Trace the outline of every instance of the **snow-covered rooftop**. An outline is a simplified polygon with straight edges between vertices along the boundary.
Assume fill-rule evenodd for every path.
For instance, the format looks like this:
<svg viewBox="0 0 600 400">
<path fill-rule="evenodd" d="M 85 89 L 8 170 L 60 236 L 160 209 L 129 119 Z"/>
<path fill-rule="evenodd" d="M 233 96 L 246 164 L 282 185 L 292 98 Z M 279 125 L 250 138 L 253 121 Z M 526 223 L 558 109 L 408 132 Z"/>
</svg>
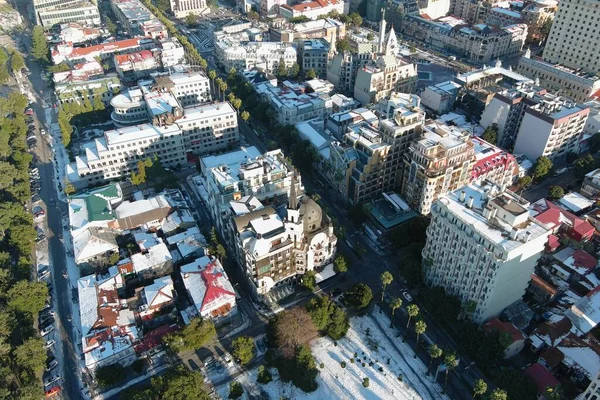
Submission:
<svg viewBox="0 0 600 400">
<path fill-rule="evenodd" d="M 152 210 L 161 208 L 170 207 L 169 203 L 163 195 L 159 195 L 154 197 L 147 199 L 130 202 L 131 201 L 125 201 L 115 209 L 115 214 L 118 219 L 122 219 L 147 212 Z"/>
<path fill-rule="evenodd" d="M 560 204 L 569 210 L 576 213 L 585 210 L 593 205 L 593 201 L 589 200 L 584 196 L 576 192 L 571 192 L 564 195 L 559 201 Z"/>
<path fill-rule="evenodd" d="M 174 289 L 173 282 L 170 276 L 165 276 L 154 280 L 152 284 L 144 287 L 144 297 L 146 301 L 146 305 L 151 308 L 152 307 L 156 307 L 169 302 L 173 301 L 174 297 L 173 293 Z"/>
<path fill-rule="evenodd" d="M 597 287 L 576 303 L 571 308 L 564 313 L 571 320 L 573 324 L 582 334 L 586 334 L 600 323 L 600 287 Z"/>
<path fill-rule="evenodd" d="M 137 273 L 150 269 L 156 266 L 162 266 L 164 263 L 172 261 L 172 257 L 165 242 L 152 247 L 151 247 L 147 253 L 138 253 L 131 256 L 131 260 L 133 264 L 134 271 Z"/>
</svg>

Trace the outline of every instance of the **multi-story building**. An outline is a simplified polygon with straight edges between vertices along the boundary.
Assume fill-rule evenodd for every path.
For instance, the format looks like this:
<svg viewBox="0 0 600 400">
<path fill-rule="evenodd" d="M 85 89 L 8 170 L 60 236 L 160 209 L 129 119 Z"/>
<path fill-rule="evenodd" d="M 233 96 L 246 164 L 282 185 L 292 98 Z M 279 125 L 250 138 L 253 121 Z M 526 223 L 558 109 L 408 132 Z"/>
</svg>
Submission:
<svg viewBox="0 0 600 400">
<path fill-rule="evenodd" d="M 346 34 L 346 25 L 338 20 L 327 18 L 301 23 L 293 24 L 289 24 L 279 27 L 270 27 L 269 36 L 272 41 L 291 42 L 301 39 L 317 39 L 324 38 L 331 42 L 335 40 L 340 40 L 344 38 Z"/>
<path fill-rule="evenodd" d="M 453 0 L 451 15 L 466 21 L 467 23 L 472 24 L 486 21 L 489 10 L 493 7 L 502 5 L 500 1 L 494 0 L 490 1 L 486 0 Z"/>
<path fill-rule="evenodd" d="M 451 0 L 418 0 L 418 5 L 420 10 L 420 14 L 424 14 L 428 15 L 432 19 L 436 19 L 445 16 L 449 13 L 451 6 Z"/>
<path fill-rule="evenodd" d="M 404 171 L 401 192 L 402 196 L 415 210 L 424 215 L 428 215 L 435 200 L 444 195 L 468 184 L 471 178 L 471 173 L 476 160 L 475 155 L 474 145 L 470 138 L 470 133 L 459 128 L 449 126 L 436 121 L 430 121 L 424 128 L 421 138 L 411 144 L 408 151 L 404 155 Z"/>
<path fill-rule="evenodd" d="M 585 71 L 596 73 L 600 73 L 600 48 L 597 44 L 600 40 L 600 30 L 594 25 L 599 23 L 598 4 L 597 0 L 566 0 L 560 2 L 543 54 L 544 61 L 561 64 L 574 69 L 581 69 Z"/>
<path fill-rule="evenodd" d="M 537 261 L 544 250 L 551 231 L 547 226 L 530 216 L 529 203 L 524 199 L 511 192 L 488 183 L 480 185 L 472 184 L 442 196 L 434 203 L 431 210 L 432 220 L 427 230 L 427 239 L 423 254 L 425 269 L 425 280 L 428 285 L 443 287 L 447 293 L 457 296 L 463 303 L 472 302 L 477 305 L 472 317 L 478 324 L 498 315 L 506 308 L 524 295 Z"/>
<path fill-rule="evenodd" d="M 185 63 L 185 51 L 183 47 L 177 38 L 167 38 L 159 40 L 160 46 L 160 57 L 163 68 L 174 67 L 178 66 Z"/>
<path fill-rule="evenodd" d="M 46 28 L 50 28 L 57 24 L 76 22 L 89 25 L 100 25 L 101 21 L 98 7 L 95 3 L 85 0 L 34 0 L 33 5 L 37 22 Z"/>
<path fill-rule="evenodd" d="M 344 1 L 340 0 L 305 0 L 293 5 L 280 4 L 279 9 L 279 14 L 284 18 L 289 19 L 304 16 L 311 20 L 315 20 L 322 15 L 326 15 L 334 11 L 340 14 L 344 14 Z"/>
<path fill-rule="evenodd" d="M 134 82 L 140 79 L 149 77 L 150 73 L 155 73 L 160 67 L 160 62 L 150 50 L 143 50 L 139 52 L 117 55 L 114 56 L 114 63 L 116 71 L 122 81 Z"/>
<path fill-rule="evenodd" d="M 427 86 L 420 95 L 422 104 L 429 109 L 440 115 L 447 113 L 453 108 L 457 98 L 459 90 L 462 86 L 452 81 L 446 81 L 435 85 Z"/>
<path fill-rule="evenodd" d="M 519 166 L 514 156 L 508 152 L 495 146 L 476 136 L 472 136 L 471 140 L 474 145 L 475 156 L 476 160 L 471 173 L 470 182 L 480 184 L 487 180 L 503 188 L 511 186 L 519 172 Z"/>
<path fill-rule="evenodd" d="M 528 41 L 533 42 L 538 42 L 545 39 L 547 33 L 543 31 L 544 25 L 553 20 L 558 7 L 558 1 L 554 0 L 539 0 L 530 3 L 525 6 L 521 12 L 524 19 L 528 26 Z"/>
<path fill-rule="evenodd" d="M 91 62 L 98 59 L 105 60 L 110 58 L 115 54 L 124 54 L 144 50 L 152 50 L 156 45 L 154 40 L 147 38 L 134 38 L 114 42 L 106 43 L 85 47 L 74 47 L 72 43 L 61 43 L 51 47 L 51 56 L 54 64 L 65 62 L 72 64 L 85 61 Z"/>
<path fill-rule="evenodd" d="M 498 142 L 502 148 L 510 149 L 514 148 L 514 153 L 524 155 L 531 160 L 536 160 L 543 155 L 553 159 L 565 156 L 569 152 L 579 153 L 581 138 L 590 109 L 549 93 L 537 86 L 526 84 L 496 94 L 483 112 L 481 119 L 482 126 L 487 127 L 496 124 L 498 128 Z"/>
<path fill-rule="evenodd" d="M 595 100 L 584 103 L 584 105 L 590 109 L 590 113 L 586 122 L 584 130 L 584 134 L 593 135 L 600 132 L 600 100 Z"/>
<path fill-rule="evenodd" d="M 382 99 L 388 96 L 395 91 L 410 93 L 415 91 L 418 79 L 417 70 L 417 65 L 410 62 L 406 62 L 392 55 L 385 55 L 376 59 L 358 70 L 354 90 L 354 98 L 363 105 L 376 103 Z"/>
<path fill-rule="evenodd" d="M 541 86 L 554 91 L 576 102 L 585 102 L 599 96 L 600 88 L 600 78 L 596 74 L 568 68 L 559 64 L 552 64 L 536 58 L 531 58 L 531 52 L 528 48 L 526 53 L 520 60 L 516 70 L 519 73 L 533 79 L 538 79 Z"/>
<path fill-rule="evenodd" d="M 111 100 L 121 89 L 121 84 L 119 78 L 114 74 L 108 74 L 104 77 L 85 80 L 68 81 L 64 83 L 57 83 L 55 86 L 55 91 L 59 104 L 73 102 L 82 103 L 84 100 L 84 95 L 93 105 L 94 96 L 99 96 L 106 107 L 110 104 Z"/>
<path fill-rule="evenodd" d="M 600 193 L 600 168 L 592 171 L 585 175 L 581 188 L 580 192 L 588 197 L 593 199 L 597 198 Z"/>
<path fill-rule="evenodd" d="M 70 42 L 74 44 L 82 43 L 93 40 L 101 36 L 101 32 L 100 29 L 90 26 L 84 26 L 78 23 L 65 23 L 60 25 L 60 32 L 56 34 L 53 38 L 55 41 L 62 42 Z"/>
<path fill-rule="evenodd" d="M 505 8 L 497 7 L 493 7 L 487 12 L 486 24 L 498 26 L 502 27 L 515 24 L 520 24 L 524 22 L 523 16 L 520 12 L 512 10 Z"/>
<path fill-rule="evenodd" d="M 282 125 L 294 125 L 298 123 L 316 118 L 325 121 L 331 113 L 332 107 L 332 102 L 331 98 L 328 94 L 312 92 L 306 93 L 304 84 L 296 84 L 288 81 L 284 81 L 281 88 L 274 86 L 269 83 L 262 83 L 254 87 L 257 93 L 268 101 L 272 105 L 277 122 Z"/>
<path fill-rule="evenodd" d="M 271 16 L 277 16 L 279 13 L 280 6 L 288 4 L 286 0 L 259 0 L 260 7 L 259 11 L 260 15 L 264 17 Z"/>
<path fill-rule="evenodd" d="M 206 0 L 170 0 L 170 7 L 175 17 L 180 18 L 185 18 L 188 14 L 200 15 L 208 11 Z"/>
<path fill-rule="evenodd" d="M 463 21 L 453 16 L 442 17 L 435 21 L 428 20 L 419 15 L 408 15 L 403 25 L 403 33 L 426 43 L 438 49 L 449 51 L 459 56 L 468 58 L 472 62 L 483 64 L 491 62 L 497 58 L 520 52 L 527 37 L 527 25 L 523 24 L 510 25 L 499 28 L 480 23 L 470 26 Z"/>
<path fill-rule="evenodd" d="M 239 142 L 236 112 L 230 104 L 226 102 L 185 108 L 182 117 L 176 108 L 148 107 L 152 112 L 154 125 L 145 124 L 106 131 L 102 137 L 82 145 L 82 154 L 75 157 L 75 162 L 68 166 L 67 171 L 69 182 L 80 185 L 100 182 L 124 176 L 136 170 L 138 161 L 147 158 L 157 156 L 165 167 L 170 168 L 187 164 L 187 153 L 200 154 L 213 153 L 231 148 Z"/>
<path fill-rule="evenodd" d="M 325 78 L 327 74 L 328 61 L 328 57 L 330 46 L 329 42 L 325 39 L 321 38 L 322 39 L 299 39 L 295 41 L 298 49 L 298 59 L 300 67 L 304 71 L 314 70 L 318 78 Z"/>
<path fill-rule="evenodd" d="M 75 64 L 71 70 L 53 73 L 53 80 L 55 84 L 62 84 L 87 81 L 93 79 L 98 79 L 105 75 L 104 70 L 101 64 L 94 60 L 95 61 Z"/>
<path fill-rule="evenodd" d="M 268 72 L 276 72 L 281 60 L 285 63 L 286 68 L 290 68 L 293 64 L 297 62 L 297 52 L 295 46 L 289 43 L 277 42 L 262 42 L 262 36 L 263 32 L 257 28 L 250 28 L 240 31 L 226 31 L 225 29 L 214 33 L 214 43 L 215 57 L 218 63 L 224 67 L 227 71 L 233 68 L 240 71 L 248 69 L 260 68 Z"/>
<path fill-rule="evenodd" d="M 337 239 L 333 231 L 333 226 L 330 219 L 316 202 L 306 195 L 297 195 L 296 185 L 292 184 L 288 204 L 276 210 L 272 205 L 243 214 L 239 214 L 232 218 L 231 223 L 234 227 L 236 256 L 246 275 L 255 296 L 262 300 L 277 298 L 277 291 L 282 291 L 285 295 L 290 293 L 306 271 L 319 271 L 332 262 L 336 252 Z"/>
<path fill-rule="evenodd" d="M 346 131 L 340 142 L 332 141 L 329 147 L 329 155 L 326 160 L 325 176 L 350 204 L 360 204 L 379 197 L 382 193 L 392 191 L 400 184 L 402 159 L 411 142 L 420 135 L 425 116 L 419 106 L 419 96 L 395 93 L 380 103 L 379 117 L 363 109 L 355 110 L 347 114 L 354 117 L 344 124 Z M 341 117 L 334 120 L 342 121 Z"/>
<path fill-rule="evenodd" d="M 133 125 L 145 122 L 153 122 L 154 116 L 151 107 L 164 108 L 160 104 L 169 105 L 171 114 L 174 108 L 181 109 L 178 115 L 183 116 L 183 108 L 211 101 L 209 80 L 202 72 L 177 72 L 172 74 L 157 75 L 151 80 L 138 82 L 138 86 L 125 90 L 113 98 L 110 103 L 113 108 L 111 118 L 116 125 L 121 126 Z"/>
<path fill-rule="evenodd" d="M 148 37 L 155 39 L 169 37 L 168 32 L 165 26 L 138 0 L 109 0 L 114 14 L 121 24 L 124 29 L 127 30 L 130 35 Z"/>
</svg>

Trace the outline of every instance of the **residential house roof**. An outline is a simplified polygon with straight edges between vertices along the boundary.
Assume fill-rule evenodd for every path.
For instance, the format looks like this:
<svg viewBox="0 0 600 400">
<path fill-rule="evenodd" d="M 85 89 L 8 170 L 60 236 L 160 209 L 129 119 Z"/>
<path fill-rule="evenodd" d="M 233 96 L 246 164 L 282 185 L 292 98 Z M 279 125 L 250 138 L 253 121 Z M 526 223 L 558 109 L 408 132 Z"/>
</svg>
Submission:
<svg viewBox="0 0 600 400">
<path fill-rule="evenodd" d="M 600 356 L 597 344 L 593 345 L 571 333 L 564 339 L 561 342 L 557 347 L 565 356 L 563 363 L 570 368 L 575 368 L 592 380 L 597 376 L 600 371 Z"/>
<path fill-rule="evenodd" d="M 524 370 L 524 374 L 530 377 L 535 383 L 538 389 L 538 393 L 545 393 L 547 387 L 556 387 L 560 382 L 542 365 L 538 363 L 535 363 L 528 367 Z"/>
<path fill-rule="evenodd" d="M 154 221 L 161 221 L 170 213 L 171 207 L 169 203 L 164 196 L 160 195 L 152 198 L 132 202 L 126 201 L 119 205 L 115 210 L 118 225 L 120 229 L 132 229 Z"/>
<path fill-rule="evenodd" d="M 597 326 L 600 321 L 600 285 L 574 304 L 565 313 L 565 315 L 581 333 L 585 334 Z"/>
<path fill-rule="evenodd" d="M 487 332 L 496 331 L 510 335 L 513 343 L 519 341 L 524 340 L 525 336 L 510 322 L 503 322 L 497 318 L 493 318 L 483 325 L 483 329 Z"/>
<path fill-rule="evenodd" d="M 544 291 L 550 296 L 555 296 L 558 292 L 556 288 L 555 288 L 543 279 L 537 275 L 536 274 L 532 274 L 532 279 L 531 283 L 535 286 Z"/>
<path fill-rule="evenodd" d="M 536 335 L 549 346 L 554 346 L 558 344 L 562 339 L 568 335 L 573 325 L 567 316 L 558 321 L 554 322 L 546 321 L 536 328 L 533 333 Z"/>
<path fill-rule="evenodd" d="M 559 350 L 555 347 L 550 347 L 541 354 L 539 358 L 544 361 L 547 366 L 551 369 L 555 368 L 562 362 L 564 358 L 564 354 Z"/>
<path fill-rule="evenodd" d="M 165 243 L 164 242 L 152 247 L 151 247 L 147 253 L 138 253 L 131 256 L 131 260 L 133 264 L 133 270 L 137 273 L 159 266 L 161 266 L 167 262 L 172 261 L 172 257 Z"/>
<path fill-rule="evenodd" d="M 77 235 L 73 237 L 73 245 L 75 261 L 81 263 L 96 257 L 104 255 L 109 252 L 118 251 L 118 246 L 116 242 L 117 232 L 107 228 L 97 227 L 90 226 L 83 230 L 79 231 Z"/>
<path fill-rule="evenodd" d="M 174 289 L 173 282 L 170 276 L 165 276 L 154 280 L 153 284 L 144 287 L 143 291 L 146 304 L 149 308 L 155 308 L 159 307 L 163 304 L 172 302 L 174 299 L 173 293 Z"/>
</svg>

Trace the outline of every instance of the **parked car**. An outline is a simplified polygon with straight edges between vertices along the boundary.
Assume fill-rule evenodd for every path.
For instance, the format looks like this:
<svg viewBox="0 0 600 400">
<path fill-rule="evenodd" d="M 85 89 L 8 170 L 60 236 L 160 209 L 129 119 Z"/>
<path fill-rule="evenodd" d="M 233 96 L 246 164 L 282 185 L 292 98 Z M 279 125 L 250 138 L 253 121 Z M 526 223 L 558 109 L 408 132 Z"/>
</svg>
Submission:
<svg viewBox="0 0 600 400">
<path fill-rule="evenodd" d="M 60 380 L 61 379 L 60 375 L 56 375 L 54 376 L 50 376 L 44 379 L 44 385 L 47 386 L 48 386 Z"/>
<path fill-rule="evenodd" d="M 38 194 L 34 194 L 33 196 L 32 194 L 31 200 L 33 203 L 37 202 L 41 200 L 40 196 Z"/>
<path fill-rule="evenodd" d="M 31 116 L 33 116 L 34 112 L 32 108 L 30 107 L 29 107 L 25 110 L 25 114 Z"/>
<path fill-rule="evenodd" d="M 41 135 L 46 135 L 46 130 L 42 128 L 41 130 L 40 128 L 40 131 Z"/>
<path fill-rule="evenodd" d="M 413 300 L 412 296 L 407 292 L 402 292 L 403 296 L 407 301 L 412 302 Z"/>
<path fill-rule="evenodd" d="M 41 330 L 40 333 L 42 337 L 47 335 L 54 330 L 54 326 L 52 325 L 49 326 Z"/>
<path fill-rule="evenodd" d="M 54 317 L 52 316 L 48 316 L 42 321 L 40 321 L 40 327 L 42 330 L 54 325 L 55 321 Z"/>
<path fill-rule="evenodd" d="M 52 339 L 47 341 L 46 341 L 45 345 L 47 349 L 49 349 L 56 343 L 54 339 Z"/>
<path fill-rule="evenodd" d="M 48 265 L 44 265 L 44 266 L 38 269 L 38 276 L 42 276 L 47 274 L 51 271 L 50 270 Z"/>
<path fill-rule="evenodd" d="M 566 168 L 561 168 L 557 170 L 554 172 L 554 176 L 558 176 L 568 171 L 568 168 L 564 167 Z"/>
<path fill-rule="evenodd" d="M 58 362 L 56 359 L 52 361 L 47 363 L 46 371 L 48 372 L 55 368 L 58 364 Z"/>
</svg>

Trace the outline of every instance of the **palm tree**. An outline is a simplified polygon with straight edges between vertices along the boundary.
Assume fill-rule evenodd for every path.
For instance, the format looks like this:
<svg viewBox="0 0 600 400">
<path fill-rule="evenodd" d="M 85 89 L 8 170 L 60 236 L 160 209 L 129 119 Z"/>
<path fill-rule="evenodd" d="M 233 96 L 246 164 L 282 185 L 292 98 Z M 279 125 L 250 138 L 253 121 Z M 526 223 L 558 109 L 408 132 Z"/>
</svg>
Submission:
<svg viewBox="0 0 600 400">
<path fill-rule="evenodd" d="M 392 311 L 392 317 L 394 314 L 395 310 L 401 307 L 402 305 L 402 300 L 399 298 L 393 298 L 390 303 L 390 307 Z"/>
<path fill-rule="evenodd" d="M 224 96 L 226 91 L 228 87 L 227 83 L 222 80 L 221 81 L 219 84 L 219 88 L 221 93 L 221 98 L 222 102 L 224 100 Z"/>
<path fill-rule="evenodd" d="M 544 398 L 547 400 L 561 400 L 562 398 L 562 387 L 558 384 L 555 388 L 547 387 L 544 394 Z"/>
<path fill-rule="evenodd" d="M 230 92 L 227 97 L 227 98 L 229 102 L 233 102 L 235 98 L 235 94 L 232 92 Z"/>
<path fill-rule="evenodd" d="M 214 95 L 215 89 L 215 81 L 217 74 L 215 70 L 211 70 L 208 72 L 208 76 L 211 82 L 211 91 Z"/>
<path fill-rule="evenodd" d="M 231 103 L 235 109 L 239 112 L 239 111 L 241 107 L 242 103 L 241 99 L 234 97 L 234 98 Z"/>
<path fill-rule="evenodd" d="M 431 368 L 434 359 L 441 357 L 443 353 L 441 349 L 434 343 L 432 343 L 428 348 L 428 353 L 430 357 L 430 360 L 427 372 L 427 375 L 429 375 Z"/>
<path fill-rule="evenodd" d="M 407 312 L 409 317 L 406 329 L 408 329 L 409 326 L 411 321 L 411 318 L 415 317 L 419 315 L 419 309 L 417 305 L 415 304 L 409 304 L 407 308 Z"/>
<path fill-rule="evenodd" d="M 219 91 L 219 99 L 221 98 L 221 94 L 220 89 L 223 82 L 223 80 L 219 77 L 217 77 L 214 82 L 215 90 L 215 92 L 218 87 Z"/>
<path fill-rule="evenodd" d="M 393 278 L 392 274 L 388 271 L 386 271 L 382 273 L 380 277 L 382 284 L 383 288 L 382 292 L 382 296 L 381 301 L 383 301 L 384 294 L 387 286 L 392 283 L 393 279 Z"/>
<path fill-rule="evenodd" d="M 499 389 L 495 389 L 491 394 L 489 397 L 490 400 L 507 400 L 508 398 L 507 393 L 503 390 Z"/>
<path fill-rule="evenodd" d="M 473 390 L 473 395 L 474 399 L 475 397 L 484 395 L 487 391 L 487 383 L 482 379 L 478 379 L 475 383 Z"/>
<path fill-rule="evenodd" d="M 250 116 L 249 112 L 247 111 L 243 111 L 241 114 L 241 116 L 242 120 L 247 121 L 248 121 L 248 120 Z"/>
<path fill-rule="evenodd" d="M 451 352 L 447 352 L 444 356 L 443 361 L 446 367 L 445 381 L 444 386 L 444 391 L 446 390 L 448 377 L 448 373 L 455 368 L 458 364 L 455 353 Z"/>
<path fill-rule="evenodd" d="M 414 358 L 417 358 L 418 345 L 419 341 L 419 337 L 420 335 L 425 333 L 427 327 L 426 323 L 422 320 L 420 320 L 415 323 L 415 327 L 414 327 L 416 335 L 416 339 L 415 352 Z"/>
</svg>

